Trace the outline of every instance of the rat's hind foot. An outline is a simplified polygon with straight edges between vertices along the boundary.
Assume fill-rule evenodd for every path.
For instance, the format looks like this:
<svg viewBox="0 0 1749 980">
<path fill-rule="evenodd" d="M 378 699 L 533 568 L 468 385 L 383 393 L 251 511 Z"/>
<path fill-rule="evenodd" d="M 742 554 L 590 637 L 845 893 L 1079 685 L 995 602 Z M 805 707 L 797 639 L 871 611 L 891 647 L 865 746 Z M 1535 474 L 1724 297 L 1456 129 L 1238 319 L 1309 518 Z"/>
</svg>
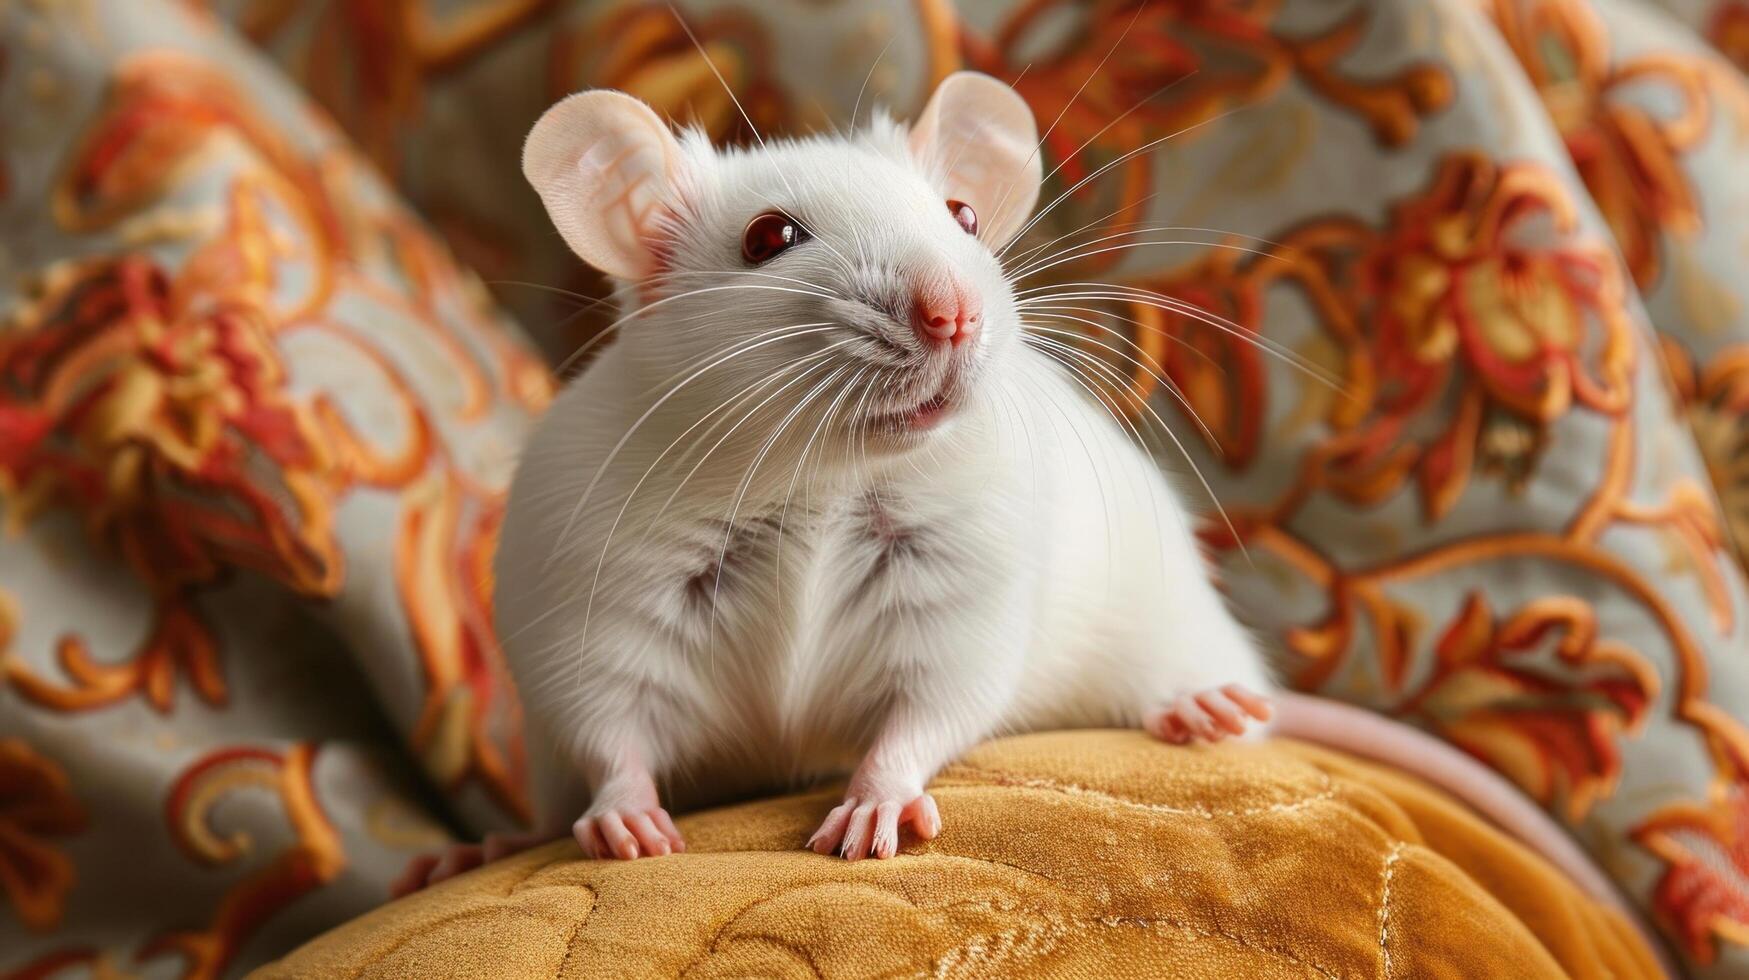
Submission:
<svg viewBox="0 0 1749 980">
<path fill-rule="evenodd" d="M 900 826 L 909 824 L 919 837 L 925 840 L 933 839 L 939 832 L 942 823 L 932 796 L 923 793 L 906 800 L 877 793 L 856 796 L 854 786 L 839 806 L 832 810 L 805 846 L 821 854 L 837 853 L 851 861 L 865 857 L 888 858 L 897 852 Z"/>
<path fill-rule="evenodd" d="M 420 855 L 410 860 L 400 876 L 391 883 L 391 897 L 399 898 L 470 870 L 553 839 L 553 835 L 536 833 L 516 834 L 492 834 L 487 835 L 483 843 L 454 843 L 437 852 Z"/>
<path fill-rule="evenodd" d="M 1268 721 L 1273 713 L 1273 705 L 1269 698 L 1252 692 L 1237 683 L 1181 695 L 1167 704 L 1148 713 L 1144 719 L 1144 729 L 1171 744 L 1184 744 L 1195 741 L 1219 742 L 1229 736 L 1245 736 L 1259 731 L 1258 723 Z"/>
</svg>

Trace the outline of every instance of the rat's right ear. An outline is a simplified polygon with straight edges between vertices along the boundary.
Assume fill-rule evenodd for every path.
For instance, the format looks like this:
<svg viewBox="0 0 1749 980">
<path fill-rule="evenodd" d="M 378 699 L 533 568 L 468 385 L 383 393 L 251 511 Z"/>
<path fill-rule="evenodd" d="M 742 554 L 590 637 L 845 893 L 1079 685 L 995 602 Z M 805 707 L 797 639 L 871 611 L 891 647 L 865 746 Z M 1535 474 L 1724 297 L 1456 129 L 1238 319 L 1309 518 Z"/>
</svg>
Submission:
<svg viewBox="0 0 1749 980">
<path fill-rule="evenodd" d="M 557 230 L 579 257 L 604 273 L 626 280 L 640 279 L 655 268 L 654 226 L 661 207 L 670 200 L 680 156 L 679 144 L 663 121 L 644 102 L 618 91 L 596 90 L 575 94 L 550 107 L 536 123 L 524 144 L 522 172 L 539 194 Z"/>
</svg>

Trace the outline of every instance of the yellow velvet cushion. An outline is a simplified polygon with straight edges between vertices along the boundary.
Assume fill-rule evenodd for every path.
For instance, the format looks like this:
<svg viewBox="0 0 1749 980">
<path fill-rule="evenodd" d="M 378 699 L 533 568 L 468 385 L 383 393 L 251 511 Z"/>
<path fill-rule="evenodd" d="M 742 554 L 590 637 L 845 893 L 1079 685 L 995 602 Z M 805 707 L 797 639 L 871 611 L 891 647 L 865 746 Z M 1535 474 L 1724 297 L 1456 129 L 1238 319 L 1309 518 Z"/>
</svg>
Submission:
<svg viewBox="0 0 1749 980">
<path fill-rule="evenodd" d="M 317 939 L 255 976 L 266 978 L 905 976 L 1246 977 L 1655 977 L 1652 956 L 1623 919 L 1588 900 L 1549 867 L 1442 795 L 1409 778 L 1298 743 L 1172 749 L 1137 733 L 1100 731 L 1032 735 L 986 743 L 944 772 L 933 785 L 945 828 L 931 844 L 910 843 L 895 860 L 848 863 L 799 849 L 836 798 L 825 791 L 702 812 L 678 821 L 691 846 L 684 855 L 630 862 L 585 862 L 569 841 L 539 848 L 387 906 Z"/>
</svg>

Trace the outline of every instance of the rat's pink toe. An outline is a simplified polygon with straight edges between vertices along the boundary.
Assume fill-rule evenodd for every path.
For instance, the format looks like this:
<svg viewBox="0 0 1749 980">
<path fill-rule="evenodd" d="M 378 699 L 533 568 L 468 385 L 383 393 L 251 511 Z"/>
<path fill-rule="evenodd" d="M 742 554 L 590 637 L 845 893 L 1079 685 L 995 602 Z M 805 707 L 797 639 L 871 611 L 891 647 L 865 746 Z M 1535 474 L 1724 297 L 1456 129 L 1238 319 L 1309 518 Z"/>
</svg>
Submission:
<svg viewBox="0 0 1749 980">
<path fill-rule="evenodd" d="M 897 855 L 901 841 L 901 829 L 908 824 L 920 839 L 929 840 L 938 835 L 941 828 L 941 818 L 933 798 L 925 793 L 906 801 L 901 798 L 873 801 L 850 797 L 830 812 L 817 831 L 809 839 L 805 846 L 819 854 L 836 853 L 847 860 L 855 861 L 867 857 L 882 859 Z"/>
<path fill-rule="evenodd" d="M 855 807 L 855 800 L 846 800 L 830 812 L 822 824 L 810 838 L 805 846 L 817 853 L 828 854 L 836 852 L 842 843 L 851 814 Z"/>
<path fill-rule="evenodd" d="M 1174 713 L 1195 738 L 1211 741 L 1218 739 L 1217 729 L 1212 721 L 1199 705 L 1193 695 L 1186 694 L 1177 698 L 1173 707 Z"/>
<path fill-rule="evenodd" d="M 685 850 L 684 841 L 668 814 L 660 808 L 609 810 L 586 814 L 573 825 L 573 833 L 579 845 L 589 858 L 630 860 L 642 857 L 658 857 Z"/>
<path fill-rule="evenodd" d="M 648 816 L 667 841 L 673 853 L 683 853 L 686 849 L 684 839 L 666 810 L 659 807 L 648 811 Z"/>
<path fill-rule="evenodd" d="M 1213 721 L 1219 730 L 1228 734 L 1239 735 L 1245 732 L 1248 722 L 1242 715 L 1240 708 L 1220 692 L 1203 692 L 1195 695 L 1195 701 Z"/>
<path fill-rule="evenodd" d="M 1273 715 L 1273 703 L 1269 698 L 1256 694 L 1236 683 L 1220 689 L 1229 700 L 1258 721 L 1268 721 Z"/>
<path fill-rule="evenodd" d="M 850 861 L 856 861 L 869 855 L 869 848 L 873 838 L 874 805 L 870 803 L 863 803 L 858 805 L 852 813 L 840 852 L 841 856 Z"/>
<path fill-rule="evenodd" d="M 928 793 L 919 796 L 906 805 L 900 815 L 899 820 L 901 824 L 910 824 L 919 837 L 925 840 L 932 840 L 939 834 L 941 827 L 941 819 L 934 800 Z"/>
<path fill-rule="evenodd" d="M 1265 722 L 1273 715 L 1273 706 L 1269 699 L 1236 684 L 1176 696 L 1144 719 L 1144 728 L 1167 743 L 1182 744 L 1194 741 L 1219 742 L 1229 737 L 1244 736 L 1254 732 L 1258 722 Z"/>
<path fill-rule="evenodd" d="M 871 850 L 875 857 L 884 859 L 894 855 L 898 848 L 898 827 L 901 805 L 898 801 L 890 800 L 879 804 L 876 809 Z"/>
<path fill-rule="evenodd" d="M 625 822 L 639 848 L 641 853 L 653 856 L 661 856 L 670 853 L 672 849 L 667 840 L 657 829 L 647 814 L 635 813 L 625 817 Z"/>
</svg>

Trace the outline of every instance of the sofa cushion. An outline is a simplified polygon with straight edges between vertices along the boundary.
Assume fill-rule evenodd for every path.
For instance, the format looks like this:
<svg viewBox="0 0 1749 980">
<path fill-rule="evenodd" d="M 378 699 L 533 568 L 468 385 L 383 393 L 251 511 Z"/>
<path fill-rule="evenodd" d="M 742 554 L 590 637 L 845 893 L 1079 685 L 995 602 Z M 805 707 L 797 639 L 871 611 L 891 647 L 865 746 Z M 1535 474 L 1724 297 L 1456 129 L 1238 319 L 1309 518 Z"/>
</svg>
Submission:
<svg viewBox="0 0 1749 980">
<path fill-rule="evenodd" d="M 690 844 L 685 854 L 626 862 L 584 860 L 569 840 L 518 855 L 380 908 L 258 971 L 254 978 L 456 978 L 833 976 L 1160 976 L 1285 978 L 1388 977 L 1646 977 L 1658 975 L 1650 954 L 1627 921 L 1587 899 L 1548 866 L 1439 793 L 1408 777 L 1292 742 L 1182 750 L 1131 732 L 1093 731 L 1014 737 L 982 745 L 943 773 L 931 786 L 945 820 L 939 839 L 906 845 L 896 859 L 852 863 L 804 851 L 801 843 L 838 797 L 830 791 L 793 795 L 693 814 L 678 821 Z"/>
</svg>

